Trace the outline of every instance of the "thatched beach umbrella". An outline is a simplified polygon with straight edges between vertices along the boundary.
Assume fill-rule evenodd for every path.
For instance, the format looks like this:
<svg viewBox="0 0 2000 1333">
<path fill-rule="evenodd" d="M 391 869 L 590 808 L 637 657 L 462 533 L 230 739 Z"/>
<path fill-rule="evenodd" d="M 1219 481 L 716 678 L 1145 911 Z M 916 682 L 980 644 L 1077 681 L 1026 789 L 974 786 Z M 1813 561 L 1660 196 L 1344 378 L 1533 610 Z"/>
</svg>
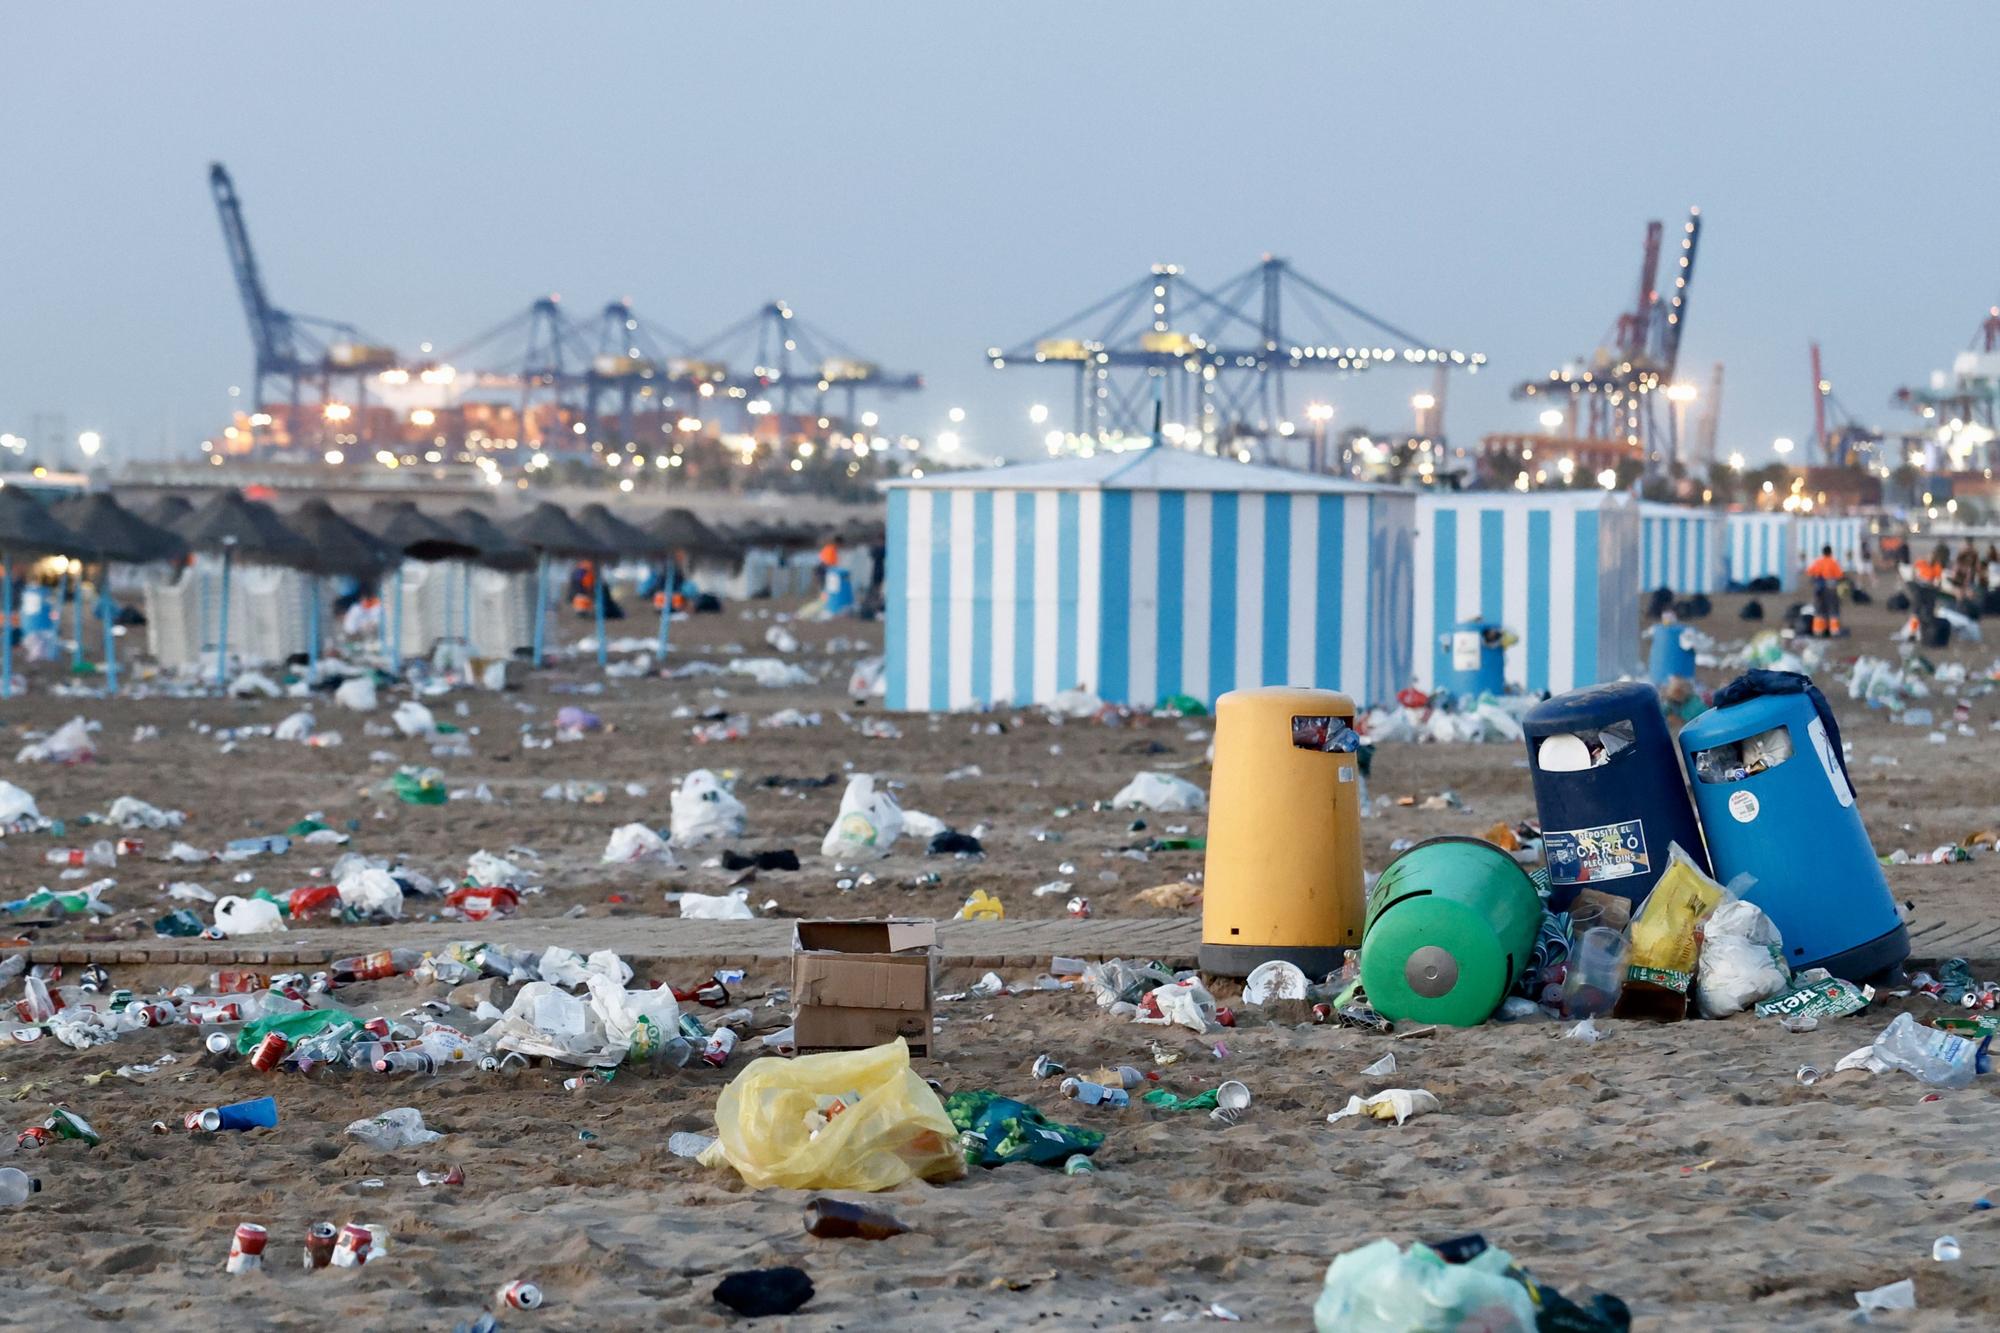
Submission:
<svg viewBox="0 0 2000 1333">
<path fill-rule="evenodd" d="M 609 555 L 643 559 L 658 556 L 663 549 L 659 541 L 648 532 L 621 519 L 601 503 L 591 503 L 577 513 L 577 524 L 603 542 L 603 548 Z M 596 625 L 597 652 L 600 668 L 609 663 L 605 629 L 606 581 L 600 566 L 593 581 Z"/>
<path fill-rule="evenodd" d="M 663 663 L 669 647 L 669 630 L 673 605 L 673 579 L 678 552 L 723 552 L 729 549 L 726 541 L 687 508 L 672 507 L 665 510 L 644 527 L 668 555 L 663 570 L 664 599 L 661 611 L 656 655 Z"/>
<path fill-rule="evenodd" d="M 13 561 L 15 557 L 66 554 L 77 547 L 77 538 L 36 499 L 19 486 L 0 486 L 0 700 L 12 696 L 13 588 Z"/>
<path fill-rule="evenodd" d="M 221 583 L 218 640 L 217 686 L 222 689 L 227 683 L 229 594 L 234 560 L 239 556 L 252 563 L 304 567 L 310 563 L 311 549 L 268 505 L 247 499 L 233 490 L 220 492 L 186 515 L 175 529 L 193 551 L 219 554 L 221 558 Z"/>
<path fill-rule="evenodd" d="M 380 501 L 368 511 L 367 524 L 384 544 L 399 557 L 428 563 L 470 559 L 478 555 L 478 547 L 465 537 L 418 510 L 412 501 Z M 400 559 L 394 567 L 394 598 L 391 615 L 385 622 L 390 658 L 397 673 L 402 670 L 403 620 L 403 576 Z M 445 619 L 448 626 L 452 621 L 447 581 Z"/>
<path fill-rule="evenodd" d="M 310 582 L 308 672 L 317 670 L 322 638 L 322 592 L 320 580 L 326 577 L 349 577 L 361 580 L 376 577 L 394 561 L 394 552 L 373 533 L 342 515 L 324 500 L 315 497 L 289 514 L 289 524 L 312 546 L 312 556 L 308 568 L 315 576 Z"/>
<path fill-rule="evenodd" d="M 547 599 L 547 570 L 551 556 L 573 556 L 596 557 L 605 554 L 603 543 L 552 502 L 543 501 L 524 515 L 501 525 L 502 531 L 537 554 L 535 615 L 532 664 L 538 668 L 543 665 Z"/>
<path fill-rule="evenodd" d="M 51 513 L 77 536 L 79 544 L 72 552 L 80 559 L 93 558 L 105 569 L 99 583 L 98 614 L 102 622 L 106 688 L 114 694 L 118 688 L 115 634 L 115 606 L 109 591 L 108 565 L 115 563 L 135 565 L 177 560 L 186 553 L 186 542 L 175 533 L 153 525 L 124 508 L 108 493 L 90 493 L 66 497 L 51 506 Z M 83 653 L 83 597 L 80 577 L 76 594 L 77 625 L 73 664 L 80 665 Z"/>
</svg>

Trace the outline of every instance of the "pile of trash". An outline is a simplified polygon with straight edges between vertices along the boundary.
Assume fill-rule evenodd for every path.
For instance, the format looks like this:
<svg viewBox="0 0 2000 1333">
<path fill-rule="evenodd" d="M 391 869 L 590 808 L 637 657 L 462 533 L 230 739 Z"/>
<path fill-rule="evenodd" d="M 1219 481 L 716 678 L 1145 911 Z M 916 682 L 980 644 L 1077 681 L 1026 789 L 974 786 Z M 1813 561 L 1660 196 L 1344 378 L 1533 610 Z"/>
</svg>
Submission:
<svg viewBox="0 0 2000 1333">
<path fill-rule="evenodd" d="M 1519 743 L 1524 738 L 1520 719 L 1541 700 L 1532 695 L 1483 693 L 1468 697 L 1456 697 L 1444 689 L 1428 693 L 1409 687 L 1398 693 L 1396 707 L 1379 707 L 1366 712 L 1356 721 L 1356 729 L 1372 744 L 1429 742 L 1440 743 Z"/>
</svg>

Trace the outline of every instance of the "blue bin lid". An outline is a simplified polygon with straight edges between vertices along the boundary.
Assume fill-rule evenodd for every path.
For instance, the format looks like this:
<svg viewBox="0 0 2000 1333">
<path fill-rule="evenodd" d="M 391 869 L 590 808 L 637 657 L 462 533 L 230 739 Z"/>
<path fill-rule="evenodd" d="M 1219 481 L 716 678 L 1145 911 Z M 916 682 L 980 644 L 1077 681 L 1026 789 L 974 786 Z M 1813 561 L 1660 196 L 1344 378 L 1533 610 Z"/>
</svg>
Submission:
<svg viewBox="0 0 2000 1333">
<path fill-rule="evenodd" d="M 1685 725 L 1680 734 L 1681 748 L 1689 754 L 1759 735 L 1781 725 L 1802 725 L 1817 716 L 1810 699 L 1805 694 L 1759 695 L 1727 707 L 1711 709 Z"/>
<path fill-rule="evenodd" d="M 1572 691 L 1543 701 L 1528 712 L 1523 719 L 1524 732 L 1529 736 L 1540 737 L 1582 729 L 1600 728 L 1617 721 L 1650 717 L 1657 721 L 1660 717 L 1660 700 L 1654 686 L 1643 682 L 1612 682 Z"/>
</svg>

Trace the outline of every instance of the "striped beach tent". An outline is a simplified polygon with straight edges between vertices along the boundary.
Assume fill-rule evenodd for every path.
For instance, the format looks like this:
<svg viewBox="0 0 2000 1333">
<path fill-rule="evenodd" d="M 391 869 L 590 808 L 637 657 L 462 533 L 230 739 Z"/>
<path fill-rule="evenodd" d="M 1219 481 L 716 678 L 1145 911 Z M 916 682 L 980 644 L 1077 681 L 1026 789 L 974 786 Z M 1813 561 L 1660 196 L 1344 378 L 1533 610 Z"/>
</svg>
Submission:
<svg viewBox="0 0 2000 1333">
<path fill-rule="evenodd" d="M 1642 529 L 1642 572 L 1640 592 L 1648 592 L 1665 586 L 1680 595 L 1720 592 L 1725 585 L 1724 558 L 1725 516 L 1722 511 L 1651 502 L 1640 505 Z"/>
<path fill-rule="evenodd" d="M 1849 571 L 1860 565 L 1860 548 L 1868 533 L 1868 520 L 1862 517 L 1809 515 L 1796 519 L 1801 562 L 1808 563 L 1818 556 L 1822 548 L 1830 546 L 1836 559 Z"/>
<path fill-rule="evenodd" d="M 1478 492 L 1426 494 L 1418 497 L 1413 632 L 1417 683 L 1430 688 L 1450 669 L 1450 633 L 1460 622 L 1477 621 L 1512 631 L 1519 641 L 1507 651 L 1505 680 L 1531 691 L 1562 691 L 1638 673 L 1641 537 L 1638 504 L 1627 494 L 1593 490 L 1588 492 Z"/>
<path fill-rule="evenodd" d="M 1039 702 L 1079 685 L 1113 702 L 1149 707 L 1167 695 L 1186 694 L 1208 703 L 1232 688 L 1284 684 L 1341 688 L 1363 705 L 1390 698 L 1409 679 L 1413 500 L 1411 493 L 1158 447 L 889 482 L 886 571 L 886 704 L 893 709 L 932 711 Z"/>
<path fill-rule="evenodd" d="M 1798 520 L 1792 514 L 1745 511 L 1727 514 L 1728 557 L 1727 570 L 1730 585 L 1740 587 L 1755 579 L 1776 577 L 1782 590 L 1791 591 L 1796 585 L 1805 561 L 1800 554 Z"/>
</svg>

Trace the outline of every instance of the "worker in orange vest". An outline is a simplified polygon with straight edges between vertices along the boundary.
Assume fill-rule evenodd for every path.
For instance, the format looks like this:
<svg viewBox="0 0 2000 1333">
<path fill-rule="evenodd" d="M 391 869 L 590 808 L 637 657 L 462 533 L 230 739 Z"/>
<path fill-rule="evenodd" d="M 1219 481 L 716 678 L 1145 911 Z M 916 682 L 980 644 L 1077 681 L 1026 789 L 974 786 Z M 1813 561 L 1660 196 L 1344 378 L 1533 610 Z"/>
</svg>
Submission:
<svg viewBox="0 0 2000 1333">
<path fill-rule="evenodd" d="M 1806 575 L 1814 581 L 1814 611 L 1812 621 L 1812 633 L 1814 637 L 1836 637 L 1841 635 L 1839 582 L 1846 574 L 1839 561 L 1834 557 L 1830 546 L 1823 546 L 1820 556 L 1807 565 Z"/>
<path fill-rule="evenodd" d="M 1935 549 L 1930 559 L 1913 558 L 1908 587 L 1912 613 L 1907 629 L 1912 636 L 1921 635 L 1926 622 L 1934 618 L 1937 596 L 1949 559 L 1948 549 L 1941 543 Z"/>
</svg>

